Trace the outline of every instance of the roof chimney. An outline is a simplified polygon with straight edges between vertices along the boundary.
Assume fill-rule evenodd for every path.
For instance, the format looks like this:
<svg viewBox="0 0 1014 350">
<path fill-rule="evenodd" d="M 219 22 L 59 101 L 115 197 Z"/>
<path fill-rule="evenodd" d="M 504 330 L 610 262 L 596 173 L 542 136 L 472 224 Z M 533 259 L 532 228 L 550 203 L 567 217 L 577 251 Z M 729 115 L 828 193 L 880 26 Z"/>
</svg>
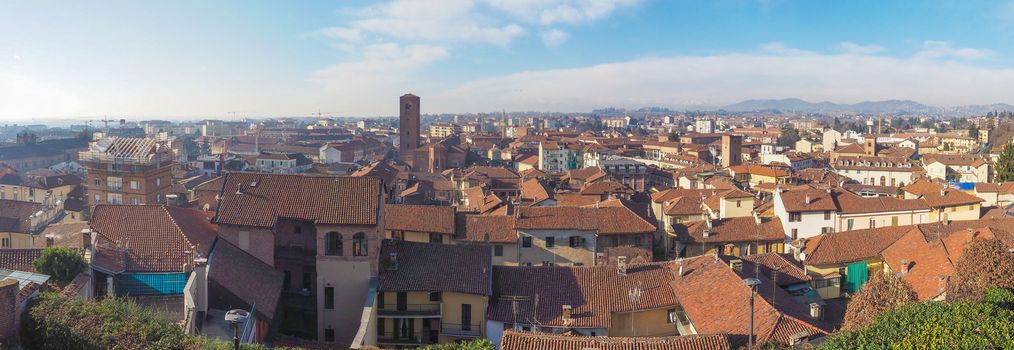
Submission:
<svg viewBox="0 0 1014 350">
<path fill-rule="evenodd" d="M 617 270 L 619 275 L 624 276 L 627 274 L 627 257 L 625 256 L 618 256 L 617 259 Z"/>
<path fill-rule="evenodd" d="M 389 270 L 396 270 L 398 269 L 398 265 L 397 254 L 396 252 L 392 252 L 390 253 L 389 266 Z"/>
<path fill-rule="evenodd" d="M 564 324 L 570 325 L 569 324 L 573 322 L 572 315 L 572 306 L 570 305 L 562 305 L 562 317 Z"/>
<path fill-rule="evenodd" d="M 811 200 L 810 196 L 808 195 L 810 194 L 807 194 L 804 199 L 804 204 L 810 204 Z"/>
<path fill-rule="evenodd" d="M 908 260 L 904 259 L 901 259 L 901 266 L 902 264 L 901 273 L 903 275 L 908 274 L 910 268 L 910 264 Z"/>
<path fill-rule="evenodd" d="M 243 187 L 242 183 L 238 183 L 237 186 L 237 190 L 236 194 L 243 194 Z"/>
<path fill-rule="evenodd" d="M 730 268 L 736 272 L 742 272 L 743 262 L 741 259 L 733 259 L 729 261 L 729 264 Z"/>
<path fill-rule="evenodd" d="M 814 319 L 818 320 L 822 319 L 823 313 L 823 307 L 819 303 L 815 302 L 809 304 L 810 308 L 810 316 Z"/>
<path fill-rule="evenodd" d="M 762 223 L 762 221 L 760 217 L 758 212 L 754 211 L 752 212 L 754 219 L 756 225 L 761 225 Z"/>
<path fill-rule="evenodd" d="M 710 229 L 708 228 L 706 228 L 702 233 L 703 238 L 708 239 L 710 235 Z"/>
</svg>

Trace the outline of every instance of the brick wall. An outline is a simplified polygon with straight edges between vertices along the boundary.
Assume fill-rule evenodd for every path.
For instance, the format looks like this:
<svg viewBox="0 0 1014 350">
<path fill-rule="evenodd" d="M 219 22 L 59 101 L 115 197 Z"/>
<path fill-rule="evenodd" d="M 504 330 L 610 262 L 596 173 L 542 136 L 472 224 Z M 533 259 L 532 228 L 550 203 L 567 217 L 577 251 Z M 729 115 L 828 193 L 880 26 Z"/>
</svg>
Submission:
<svg viewBox="0 0 1014 350">
<path fill-rule="evenodd" d="M 4 346 L 15 343 L 17 332 L 16 325 L 19 314 L 16 301 L 19 290 L 17 281 L 12 279 L 7 279 L 0 282 L 0 344 L 4 344 Z"/>
</svg>

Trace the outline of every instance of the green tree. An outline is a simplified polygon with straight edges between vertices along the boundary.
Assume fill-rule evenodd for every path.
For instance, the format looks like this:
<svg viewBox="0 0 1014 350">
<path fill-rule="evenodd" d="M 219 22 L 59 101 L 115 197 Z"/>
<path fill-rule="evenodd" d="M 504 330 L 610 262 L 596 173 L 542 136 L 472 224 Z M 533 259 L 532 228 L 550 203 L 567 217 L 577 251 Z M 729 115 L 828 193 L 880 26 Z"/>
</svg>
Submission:
<svg viewBox="0 0 1014 350">
<path fill-rule="evenodd" d="M 794 147 L 796 142 L 800 140 L 800 136 L 798 130 L 791 127 L 781 129 L 781 134 L 778 140 L 778 145 L 788 147 Z"/>
<path fill-rule="evenodd" d="M 494 343 L 486 339 L 478 339 L 470 341 L 454 343 L 450 343 L 431 345 L 419 348 L 421 350 L 491 350 L 495 349 Z"/>
<path fill-rule="evenodd" d="M 1014 181 L 1014 144 L 1006 143 L 1003 148 L 995 167 L 996 177 L 996 181 L 1001 182 Z"/>
<path fill-rule="evenodd" d="M 979 135 L 979 131 L 977 127 L 973 124 L 970 123 L 969 130 L 969 136 L 973 138 L 978 139 Z"/>
<path fill-rule="evenodd" d="M 74 248 L 62 247 L 49 247 L 44 250 L 38 259 L 33 262 L 33 267 L 41 273 L 48 275 L 61 286 L 66 284 L 72 280 L 78 275 L 88 269 L 88 264 L 83 258 L 80 251 Z"/>
<path fill-rule="evenodd" d="M 847 307 L 842 329 L 853 330 L 867 326 L 872 323 L 877 316 L 885 312 L 916 301 L 917 297 L 912 287 L 893 274 L 885 273 L 873 273 L 869 282 L 862 287 L 852 298 Z"/>
</svg>

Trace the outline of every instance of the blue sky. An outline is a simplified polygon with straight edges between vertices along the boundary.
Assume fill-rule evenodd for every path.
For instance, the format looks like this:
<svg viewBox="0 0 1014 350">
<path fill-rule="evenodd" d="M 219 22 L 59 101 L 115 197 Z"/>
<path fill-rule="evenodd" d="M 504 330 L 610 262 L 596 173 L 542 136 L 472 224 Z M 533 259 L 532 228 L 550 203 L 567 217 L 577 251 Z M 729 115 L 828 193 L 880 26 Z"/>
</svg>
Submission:
<svg viewBox="0 0 1014 350">
<path fill-rule="evenodd" d="M 939 106 L 1014 102 L 1014 1 L 801 1 L 525 0 L 456 0 L 359 2 L 347 1 L 27 1 L 0 0 L 0 119 L 103 116 L 137 118 L 308 115 L 319 110 L 335 116 L 371 116 L 395 114 L 395 98 L 406 91 L 422 95 L 424 113 L 510 110 L 585 111 L 602 107 L 721 105 L 751 98 L 799 98 L 847 103 L 865 100 L 908 99 Z"/>
</svg>

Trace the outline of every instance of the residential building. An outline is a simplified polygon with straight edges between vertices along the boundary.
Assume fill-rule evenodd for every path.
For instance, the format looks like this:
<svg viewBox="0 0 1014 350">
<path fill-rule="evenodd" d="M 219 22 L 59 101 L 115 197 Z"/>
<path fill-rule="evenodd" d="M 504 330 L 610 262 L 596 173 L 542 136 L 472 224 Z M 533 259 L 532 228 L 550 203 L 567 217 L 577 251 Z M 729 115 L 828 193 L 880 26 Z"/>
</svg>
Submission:
<svg viewBox="0 0 1014 350">
<path fill-rule="evenodd" d="M 780 220 L 789 239 L 793 241 L 802 238 L 812 237 L 822 233 L 834 232 L 838 208 L 831 189 L 821 189 L 808 186 L 802 186 L 788 191 L 777 188 L 774 192 L 774 213 Z"/>
<path fill-rule="evenodd" d="M 490 247 L 492 251 L 492 265 L 518 266 L 518 248 L 519 242 L 518 235 L 515 229 L 515 217 L 503 215 L 477 215 L 458 213 L 456 217 L 455 230 L 455 244 L 470 244 Z"/>
<path fill-rule="evenodd" d="M 103 204 L 155 204 L 164 203 L 172 185 L 172 170 L 176 164 L 173 159 L 171 150 L 167 144 L 151 138 L 106 137 L 91 143 L 87 151 L 80 152 L 79 158 L 87 173 L 85 182 L 88 200 L 92 206 Z"/>
<path fill-rule="evenodd" d="M 729 166 L 728 170 L 736 182 L 746 184 L 750 186 L 754 186 L 762 184 L 784 184 L 789 181 L 790 175 L 787 171 L 782 170 L 771 167 L 756 165 L 744 165 Z"/>
<path fill-rule="evenodd" d="M 392 240 L 387 240 L 383 243 L 380 257 L 381 261 L 375 300 L 375 320 L 376 344 L 380 346 L 419 346 L 482 338 L 486 336 L 486 312 L 491 292 L 492 267 L 489 247 L 477 245 L 448 245 Z"/>
<path fill-rule="evenodd" d="M 650 261 L 653 234 L 656 230 L 655 226 L 625 207 L 523 207 L 514 209 L 516 214 L 514 223 L 519 243 L 517 262 L 522 265 L 543 265 L 588 266 L 608 264 L 614 262 L 617 255 L 613 250 L 636 253 L 627 256 L 642 256 Z"/>
<path fill-rule="evenodd" d="M 7 165 L 19 172 L 25 172 L 29 170 L 49 167 L 60 163 L 73 161 L 77 159 L 78 153 L 88 148 L 88 138 L 84 136 L 72 138 L 40 140 L 33 134 L 29 132 L 24 132 L 18 135 L 16 145 L 0 147 L 0 165 Z"/>
<path fill-rule="evenodd" d="M 922 167 L 910 159 L 866 156 L 840 156 L 830 167 L 837 173 L 859 183 L 867 185 L 901 187 L 912 183 L 921 176 L 924 171 Z"/>
<path fill-rule="evenodd" d="M 223 178 L 217 214 L 214 221 L 218 225 L 220 237 L 283 273 L 283 292 L 279 317 L 285 318 L 278 331 L 283 334 L 342 347 L 352 343 L 356 330 L 348 325 L 359 324 L 362 308 L 370 287 L 370 279 L 376 277 L 380 242 L 384 236 L 382 187 L 380 178 L 248 173 L 229 173 Z M 325 287 L 334 287 L 334 309 L 325 308 Z"/>
<path fill-rule="evenodd" d="M 737 217 L 724 219 L 707 219 L 700 221 L 695 221 L 674 225 L 675 240 L 679 243 L 672 248 L 675 256 L 687 257 L 712 254 L 719 254 L 733 256 L 742 256 L 772 252 L 777 253 L 783 253 L 786 239 L 782 224 L 778 218 L 772 219 L 756 217 Z"/>
<path fill-rule="evenodd" d="M 988 157 L 982 155 L 970 154 L 936 154 L 923 157 L 923 162 L 926 169 L 926 176 L 931 179 L 937 179 L 956 182 L 991 182 L 994 175 L 994 170 L 992 162 Z"/>
<path fill-rule="evenodd" d="M 423 205 L 397 204 L 389 204 L 384 207 L 385 238 L 389 239 L 416 242 L 437 243 L 450 244 L 455 232 L 455 207 L 451 206 Z"/>
</svg>

